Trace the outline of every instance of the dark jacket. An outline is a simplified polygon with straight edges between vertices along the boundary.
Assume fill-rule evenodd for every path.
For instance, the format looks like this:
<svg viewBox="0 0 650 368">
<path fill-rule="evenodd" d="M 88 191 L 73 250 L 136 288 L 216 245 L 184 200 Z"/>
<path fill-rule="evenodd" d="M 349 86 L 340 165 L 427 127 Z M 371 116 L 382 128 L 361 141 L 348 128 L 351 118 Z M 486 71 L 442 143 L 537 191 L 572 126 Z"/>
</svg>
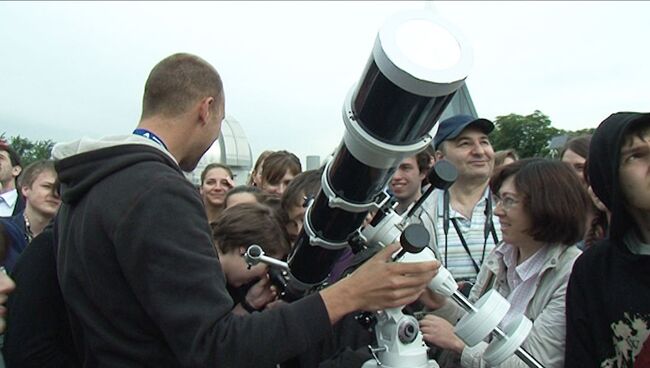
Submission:
<svg viewBox="0 0 650 368">
<path fill-rule="evenodd" d="M 9 296 L 6 306 L 10 312 L 7 316 L 7 328 L 5 332 L 3 351 L 6 367 L 39 368 L 72 368 L 80 366 L 74 350 L 71 332 L 57 278 L 54 237 L 51 224 L 28 245 L 18 260 L 11 276 L 18 286 Z"/>
<path fill-rule="evenodd" d="M 0 218 L 0 220 L 3 224 L 9 242 L 8 246 L 5 250 L 5 257 L 2 263 L 7 272 L 11 273 L 20 255 L 28 245 L 29 241 L 27 234 L 25 221 L 24 218 L 24 211 L 22 211 L 13 216 Z"/>
<path fill-rule="evenodd" d="M 650 123 L 650 114 L 620 113 L 612 115 L 601 123 L 591 140 L 589 159 L 589 176 L 592 187 L 597 196 L 612 212 L 612 220 L 609 237 L 591 247 L 576 261 L 571 275 L 567 292 L 567 316 L 566 367 L 650 367 L 650 341 L 647 337 L 650 332 L 650 257 L 632 253 L 624 240 L 626 233 L 636 231 L 635 222 L 626 210 L 622 191 L 620 187 L 619 170 L 620 152 L 625 134 L 633 124 L 641 122 Z"/>
<path fill-rule="evenodd" d="M 14 208 L 12 212 L 12 216 L 18 215 L 18 214 L 23 212 L 25 208 L 25 199 L 23 195 L 22 194 L 20 189 L 18 189 L 17 192 L 17 199 Z"/>
<path fill-rule="evenodd" d="M 233 306 L 212 240 L 211 233 L 199 194 L 167 153 L 144 142 L 136 144 L 121 144 L 75 154 L 56 163 L 63 201 L 58 217 L 58 275 L 63 296 L 68 308 L 76 346 L 84 367 L 255 367 L 283 361 L 313 346 L 331 333 L 328 315 L 320 295 L 314 294 L 287 306 L 244 317 L 233 316 L 230 312 Z M 82 142 L 53 149 L 55 158 L 88 144 Z M 140 137 L 128 136 L 123 141 L 138 141 Z"/>
</svg>

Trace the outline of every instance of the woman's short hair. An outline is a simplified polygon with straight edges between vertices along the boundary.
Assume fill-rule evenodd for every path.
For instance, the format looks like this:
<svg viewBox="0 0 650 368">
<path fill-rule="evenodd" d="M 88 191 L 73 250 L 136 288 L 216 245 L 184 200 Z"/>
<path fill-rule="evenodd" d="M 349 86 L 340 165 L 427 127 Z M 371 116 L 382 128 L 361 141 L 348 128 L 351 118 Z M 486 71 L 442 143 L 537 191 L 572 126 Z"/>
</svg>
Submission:
<svg viewBox="0 0 650 368">
<path fill-rule="evenodd" d="M 498 193 L 504 181 L 514 175 L 514 184 L 531 218 L 531 228 L 528 234 L 538 241 L 571 245 L 581 240 L 584 236 L 586 223 L 586 216 L 590 203 L 590 199 L 583 184 L 570 166 L 562 161 L 536 158 L 518 160 L 511 164 L 500 167 L 491 178 L 490 188 L 494 194 Z"/>
<path fill-rule="evenodd" d="M 201 181 L 201 185 L 203 185 L 206 177 L 209 171 L 218 168 L 220 168 L 226 171 L 231 179 L 235 179 L 232 171 L 230 167 L 224 164 L 218 163 L 211 163 L 206 166 L 202 172 L 200 177 Z"/>
<path fill-rule="evenodd" d="M 280 182 L 286 173 L 287 171 L 293 174 L 294 176 L 298 174 L 302 171 L 301 163 L 297 156 L 287 151 L 277 151 L 270 154 L 264 161 L 262 168 L 262 181 L 269 184 L 274 185 Z"/>
<path fill-rule="evenodd" d="M 244 203 L 224 210 L 217 220 L 212 223 L 213 238 L 221 253 L 228 253 L 241 247 L 247 247 L 253 244 L 260 245 L 266 254 L 273 255 L 283 255 L 288 253 L 290 249 L 285 229 L 275 212 L 266 205 L 255 203 Z"/>
<path fill-rule="evenodd" d="M 559 157 L 561 160 L 567 150 L 571 150 L 572 151 L 581 157 L 587 159 L 589 154 L 590 143 L 592 135 L 582 135 L 568 140 L 560 152 Z"/>
</svg>

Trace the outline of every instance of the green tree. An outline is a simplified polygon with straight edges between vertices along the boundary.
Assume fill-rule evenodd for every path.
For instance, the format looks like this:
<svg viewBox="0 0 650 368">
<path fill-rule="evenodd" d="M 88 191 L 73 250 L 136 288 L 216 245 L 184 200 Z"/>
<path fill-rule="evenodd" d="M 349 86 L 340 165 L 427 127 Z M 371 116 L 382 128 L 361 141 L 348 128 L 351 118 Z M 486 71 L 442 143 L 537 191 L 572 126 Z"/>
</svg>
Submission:
<svg viewBox="0 0 650 368">
<path fill-rule="evenodd" d="M 537 109 L 532 114 L 524 116 L 516 114 L 511 114 L 503 116 L 498 116 L 495 121 L 495 129 L 490 138 L 495 150 L 499 150 L 511 148 L 515 149 L 522 158 L 540 156 L 546 156 L 549 154 L 548 143 L 552 137 L 563 133 L 563 131 L 552 127 L 550 118 Z"/>
<path fill-rule="evenodd" d="M 584 128 L 579 130 L 573 131 L 568 131 L 567 134 L 570 137 L 578 137 L 578 136 L 591 134 L 592 135 L 595 131 L 597 129 L 593 128 Z"/>
<path fill-rule="evenodd" d="M 14 136 L 7 140 L 5 137 L 5 133 L 1 133 L 0 139 L 6 140 L 19 155 L 21 158 L 21 163 L 23 168 L 35 161 L 50 158 L 52 149 L 55 143 L 53 140 L 40 140 L 32 141 L 26 138 L 20 136 Z"/>
</svg>

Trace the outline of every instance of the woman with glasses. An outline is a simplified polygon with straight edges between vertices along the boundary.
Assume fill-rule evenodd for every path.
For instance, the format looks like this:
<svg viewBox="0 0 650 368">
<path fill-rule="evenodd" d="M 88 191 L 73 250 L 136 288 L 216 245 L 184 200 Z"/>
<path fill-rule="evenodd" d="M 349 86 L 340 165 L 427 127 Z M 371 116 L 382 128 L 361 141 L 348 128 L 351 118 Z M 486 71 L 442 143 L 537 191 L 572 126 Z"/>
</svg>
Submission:
<svg viewBox="0 0 650 368">
<path fill-rule="evenodd" d="M 470 292 L 469 300 L 474 303 L 489 290 L 495 289 L 510 302 L 510 309 L 501 323 L 501 328 L 515 317 L 523 314 L 533 322 L 533 327 L 522 347 L 547 368 L 563 367 L 565 332 L 565 299 L 566 289 L 573 263 L 580 253 L 575 244 L 582 239 L 585 228 L 585 215 L 590 204 L 588 194 L 571 167 L 564 162 L 542 159 L 524 159 L 498 169 L 491 179 L 490 186 L 496 202 L 494 213 L 500 220 L 502 235 L 502 241 L 489 255 L 481 267 L 476 283 Z M 430 294 L 422 300 L 429 307 L 436 310 L 419 322 L 426 342 L 452 353 L 454 363 L 447 366 L 478 367 L 485 366 L 482 355 L 489 341 L 482 342 L 472 347 L 466 346 L 453 332 L 453 326 L 465 312 L 451 300 L 443 300 L 438 296 Z M 512 356 L 498 367 L 527 367 L 517 356 Z"/>
</svg>

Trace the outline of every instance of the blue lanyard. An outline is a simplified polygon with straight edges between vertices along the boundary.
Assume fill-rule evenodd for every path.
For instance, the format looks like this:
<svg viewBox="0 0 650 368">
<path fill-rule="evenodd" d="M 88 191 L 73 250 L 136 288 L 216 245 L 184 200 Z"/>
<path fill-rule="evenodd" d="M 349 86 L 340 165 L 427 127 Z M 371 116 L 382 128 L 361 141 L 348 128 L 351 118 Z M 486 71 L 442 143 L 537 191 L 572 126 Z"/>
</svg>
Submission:
<svg viewBox="0 0 650 368">
<path fill-rule="evenodd" d="M 148 130 L 140 128 L 133 130 L 133 134 L 142 136 L 151 140 L 162 146 L 165 150 L 168 150 L 167 147 L 163 141 L 156 135 L 152 132 Z"/>
</svg>

